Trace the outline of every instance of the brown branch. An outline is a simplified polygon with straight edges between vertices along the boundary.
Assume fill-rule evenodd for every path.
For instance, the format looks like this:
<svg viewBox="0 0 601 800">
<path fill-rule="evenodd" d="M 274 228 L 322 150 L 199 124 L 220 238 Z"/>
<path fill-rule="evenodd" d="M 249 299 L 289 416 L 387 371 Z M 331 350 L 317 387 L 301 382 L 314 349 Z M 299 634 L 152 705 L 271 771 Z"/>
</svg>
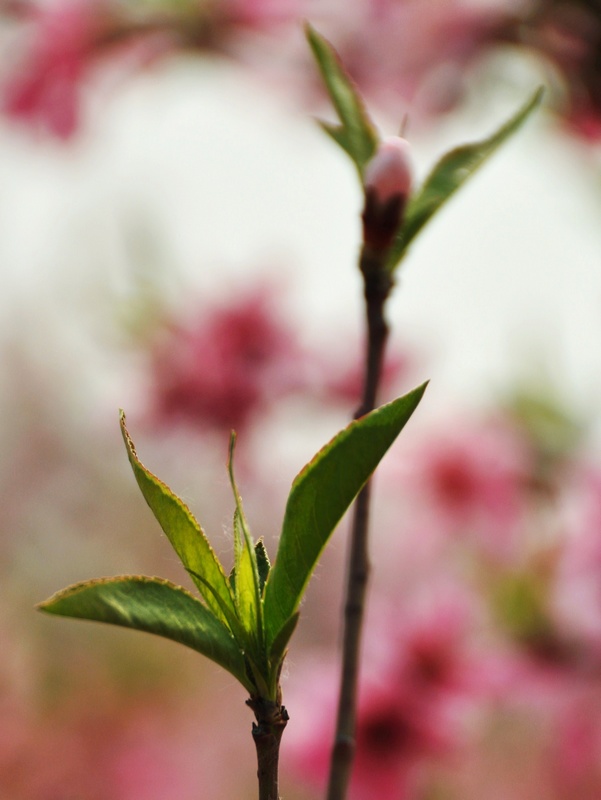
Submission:
<svg viewBox="0 0 601 800">
<path fill-rule="evenodd" d="M 289 718 L 285 707 L 278 703 L 260 698 L 251 698 L 245 702 L 254 712 L 257 722 L 253 723 L 252 734 L 256 747 L 258 767 L 257 773 L 259 786 L 259 800 L 279 800 L 278 777 L 279 751 L 281 738 Z"/>
<path fill-rule="evenodd" d="M 341 682 L 335 739 L 332 753 L 327 799 L 332 800 L 344 800 L 347 793 L 355 750 L 356 707 L 361 637 L 367 587 L 369 576 L 368 529 L 370 502 L 370 482 L 368 482 L 358 496 L 355 504 L 348 565 L 344 625 Z M 367 341 L 362 402 L 356 413 L 355 418 L 362 416 L 375 408 L 388 332 L 384 308 L 392 286 L 391 276 L 385 269 L 383 256 L 366 246 L 363 250 L 360 265 L 364 280 L 364 291 L 367 333 Z"/>
</svg>

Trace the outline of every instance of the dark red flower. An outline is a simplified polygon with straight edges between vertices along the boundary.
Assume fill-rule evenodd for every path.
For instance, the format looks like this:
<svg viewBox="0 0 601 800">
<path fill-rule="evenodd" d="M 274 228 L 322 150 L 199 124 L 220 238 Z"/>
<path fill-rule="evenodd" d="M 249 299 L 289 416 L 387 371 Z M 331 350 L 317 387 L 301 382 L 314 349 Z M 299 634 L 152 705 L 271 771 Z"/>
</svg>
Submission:
<svg viewBox="0 0 601 800">
<path fill-rule="evenodd" d="M 271 299 L 264 292 L 257 292 L 235 300 L 232 304 L 219 306 L 201 314 L 190 323 L 173 323 L 167 326 L 155 343 L 152 353 L 152 404 L 158 420 L 186 422 L 197 426 L 241 430 L 257 414 L 263 410 L 275 399 L 296 389 L 303 381 L 304 358 L 289 329 L 275 313 Z"/>
</svg>

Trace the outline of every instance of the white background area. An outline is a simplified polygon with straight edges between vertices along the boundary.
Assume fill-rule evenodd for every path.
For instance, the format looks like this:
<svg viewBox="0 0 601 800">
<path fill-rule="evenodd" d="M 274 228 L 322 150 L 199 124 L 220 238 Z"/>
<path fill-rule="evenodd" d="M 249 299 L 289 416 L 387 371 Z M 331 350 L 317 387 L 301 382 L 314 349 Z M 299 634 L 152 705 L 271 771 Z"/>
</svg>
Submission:
<svg viewBox="0 0 601 800">
<path fill-rule="evenodd" d="M 344 332 L 353 348 L 359 335 L 360 283 L 355 264 L 359 240 L 360 193 L 353 167 L 300 105 L 221 62 L 181 60 L 119 86 L 108 98 L 91 98 L 83 134 L 70 144 L 55 143 L 3 122 L 0 131 L 0 262 L 2 285 L 0 332 L 5 339 L 23 338 L 40 359 L 59 358 L 65 379 L 74 379 L 96 359 L 90 386 L 112 395 L 120 378 L 104 349 L 117 308 L 150 276 L 172 307 L 183 307 L 197 296 L 225 296 L 268 272 L 282 284 L 288 313 L 308 340 L 322 344 Z M 560 132 L 544 112 L 538 112 L 434 219 L 413 246 L 404 263 L 389 313 L 396 341 L 425 355 L 419 378 L 432 378 L 429 402 L 440 406 L 483 402 L 517 381 L 544 373 L 576 408 L 596 416 L 601 387 L 601 182 L 592 152 Z M 526 96 L 506 93 L 437 126 L 424 141 L 414 143 L 417 180 L 422 180 L 436 157 L 453 145 L 486 136 L 519 107 Z"/>
</svg>

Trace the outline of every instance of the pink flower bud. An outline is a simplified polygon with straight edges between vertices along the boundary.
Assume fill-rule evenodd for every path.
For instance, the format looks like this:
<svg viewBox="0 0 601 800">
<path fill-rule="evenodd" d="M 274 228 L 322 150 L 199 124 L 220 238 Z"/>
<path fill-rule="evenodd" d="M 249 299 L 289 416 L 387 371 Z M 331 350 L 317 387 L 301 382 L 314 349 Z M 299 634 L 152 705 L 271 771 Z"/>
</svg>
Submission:
<svg viewBox="0 0 601 800">
<path fill-rule="evenodd" d="M 374 191 L 379 202 L 384 203 L 396 195 L 400 195 L 406 198 L 410 192 L 412 181 L 412 168 L 410 156 L 410 146 L 406 138 L 396 137 L 388 137 L 381 141 L 375 154 L 365 167 L 364 180 L 365 191 Z"/>
<path fill-rule="evenodd" d="M 365 167 L 364 178 L 365 202 L 363 214 L 364 242 L 377 249 L 386 249 L 391 243 L 402 222 L 405 209 L 412 183 L 412 169 L 409 143 L 401 137 L 389 137 L 381 141 L 375 154 Z"/>
</svg>

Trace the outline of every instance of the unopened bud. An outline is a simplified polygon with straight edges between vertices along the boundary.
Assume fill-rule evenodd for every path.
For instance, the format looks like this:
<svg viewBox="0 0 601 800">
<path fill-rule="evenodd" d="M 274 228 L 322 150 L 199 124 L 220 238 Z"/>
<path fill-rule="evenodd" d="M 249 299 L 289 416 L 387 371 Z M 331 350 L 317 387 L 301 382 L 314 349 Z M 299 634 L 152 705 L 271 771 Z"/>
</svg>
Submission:
<svg viewBox="0 0 601 800">
<path fill-rule="evenodd" d="M 364 243 L 378 249 L 384 249 L 389 247 L 402 222 L 412 183 L 412 171 L 409 142 L 401 137 L 389 137 L 381 141 L 375 154 L 365 167 L 364 178 L 365 203 L 363 217 Z"/>
</svg>

